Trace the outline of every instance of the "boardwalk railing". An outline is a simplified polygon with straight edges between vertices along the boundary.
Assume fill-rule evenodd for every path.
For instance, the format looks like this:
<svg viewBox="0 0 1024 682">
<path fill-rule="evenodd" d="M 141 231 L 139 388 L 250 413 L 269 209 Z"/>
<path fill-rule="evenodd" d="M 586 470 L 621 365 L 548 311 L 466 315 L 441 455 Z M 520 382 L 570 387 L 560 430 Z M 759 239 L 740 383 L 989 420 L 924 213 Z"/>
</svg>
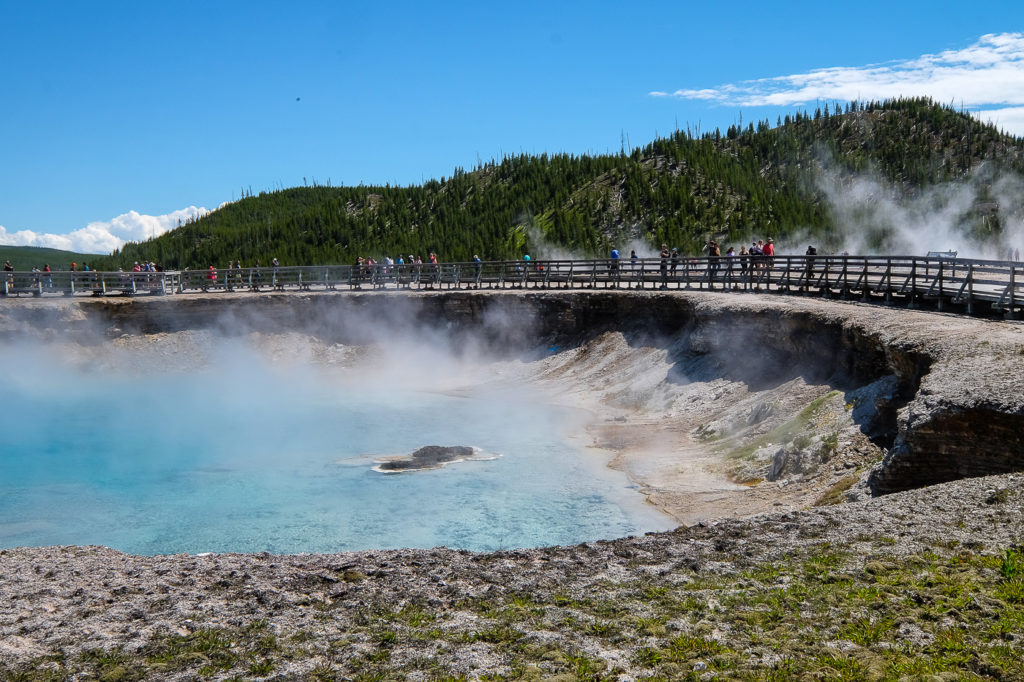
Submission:
<svg viewBox="0 0 1024 682">
<path fill-rule="evenodd" d="M 118 294 L 129 295 L 147 293 L 167 294 L 174 292 L 175 273 L 167 272 L 138 272 L 59 271 L 47 272 L 6 271 L 0 273 L 0 293 L 4 296 L 27 294 L 38 296 L 53 294 L 61 294 L 67 296 L 86 293 L 95 295 Z"/>
<path fill-rule="evenodd" d="M 900 303 L 913 308 L 926 302 L 941 310 L 950 305 L 971 313 L 994 311 L 1014 317 L 1024 305 L 1024 264 L 1015 262 L 921 257 L 867 256 L 778 256 L 770 257 L 723 257 L 711 258 L 612 260 L 607 259 L 510 261 L 401 265 L 337 265 L 218 269 L 157 272 L 2 272 L 0 295 L 37 295 L 180 294 L 188 292 L 318 290 L 382 290 L 574 288 L 674 289 L 772 292 Z"/>
</svg>

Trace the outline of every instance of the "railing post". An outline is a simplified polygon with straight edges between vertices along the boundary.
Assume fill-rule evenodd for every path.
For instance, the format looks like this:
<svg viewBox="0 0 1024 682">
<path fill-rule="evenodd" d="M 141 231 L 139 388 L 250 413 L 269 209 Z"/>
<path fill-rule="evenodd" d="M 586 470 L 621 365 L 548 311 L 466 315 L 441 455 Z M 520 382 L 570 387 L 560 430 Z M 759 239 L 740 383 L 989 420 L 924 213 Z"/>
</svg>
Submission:
<svg viewBox="0 0 1024 682">
<path fill-rule="evenodd" d="M 937 310 L 940 311 L 944 310 L 943 295 L 944 262 L 940 259 L 938 266 L 938 289 Z"/>
<path fill-rule="evenodd" d="M 870 301 L 870 289 L 871 287 L 868 273 L 869 263 L 868 257 L 863 257 L 863 268 L 862 273 L 863 281 L 861 301 L 865 302 Z"/>
<path fill-rule="evenodd" d="M 892 267 L 891 258 L 887 258 L 887 263 L 886 272 L 882 280 L 885 286 L 885 305 L 892 305 Z"/>
<path fill-rule="evenodd" d="M 918 257 L 915 256 L 910 259 L 910 299 L 906 306 L 906 307 L 911 308 L 919 307 L 913 303 L 913 298 L 918 292 Z"/>
<path fill-rule="evenodd" d="M 1015 266 L 1011 264 L 1010 269 L 1009 298 L 1009 306 L 1005 314 L 1005 318 L 1011 320 L 1016 320 L 1016 315 L 1015 308 L 1016 304 L 1015 291 Z"/>
<path fill-rule="evenodd" d="M 967 308 L 967 314 L 973 314 L 973 263 L 968 265 L 967 284 L 968 295 Z"/>
</svg>

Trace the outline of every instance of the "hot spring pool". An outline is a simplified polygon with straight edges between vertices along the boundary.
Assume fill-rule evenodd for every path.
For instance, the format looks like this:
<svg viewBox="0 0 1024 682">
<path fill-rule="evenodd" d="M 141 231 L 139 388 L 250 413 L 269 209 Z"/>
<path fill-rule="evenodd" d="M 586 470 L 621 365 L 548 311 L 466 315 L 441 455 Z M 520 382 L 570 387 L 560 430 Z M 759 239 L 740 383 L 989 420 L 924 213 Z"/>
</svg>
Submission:
<svg viewBox="0 0 1024 682">
<path fill-rule="evenodd" d="M 410 387 L 395 379 L 347 381 L 330 372 L 285 372 L 241 362 L 226 368 L 185 373 L 152 371 L 147 374 L 85 371 L 64 367 L 47 369 L 4 361 L 8 377 L 0 419 L 0 547 L 97 544 L 136 554 L 223 552 L 328 552 L 382 548 L 447 546 L 475 550 L 544 546 L 625 536 L 675 526 L 669 519 L 647 505 L 623 474 L 609 470 L 603 457 L 582 447 L 580 413 L 553 407 L 524 390 L 484 382 L 459 397 Z M 474 446 L 501 456 L 492 460 L 456 462 L 440 469 L 386 475 L 372 469 L 376 456 L 408 453 L 431 444 Z"/>
</svg>

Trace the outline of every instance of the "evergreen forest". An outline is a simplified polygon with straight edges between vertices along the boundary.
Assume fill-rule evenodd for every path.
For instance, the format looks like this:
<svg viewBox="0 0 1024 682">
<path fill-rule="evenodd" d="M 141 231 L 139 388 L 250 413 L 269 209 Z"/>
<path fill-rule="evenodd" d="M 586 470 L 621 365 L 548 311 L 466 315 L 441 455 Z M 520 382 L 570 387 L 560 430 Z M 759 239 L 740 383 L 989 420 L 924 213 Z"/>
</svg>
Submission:
<svg viewBox="0 0 1024 682">
<path fill-rule="evenodd" d="M 899 196 L 910 197 L 940 183 L 976 181 L 981 193 L 970 230 L 997 235 L 1008 219 L 1021 220 L 1020 207 L 983 201 L 991 179 L 1010 172 L 1024 176 L 1024 138 L 1014 138 L 949 106 L 920 98 L 832 105 L 779 118 L 707 132 L 678 130 L 641 148 L 604 155 L 543 154 L 510 156 L 416 186 L 308 186 L 251 194 L 146 242 L 130 244 L 108 256 L 92 258 L 92 267 L 105 270 L 128 269 L 134 261 L 154 261 L 169 269 L 220 267 L 239 259 L 246 267 L 278 258 L 282 265 L 353 263 L 358 258 L 436 253 L 442 261 L 514 259 L 531 252 L 536 257 L 605 256 L 613 246 L 668 243 L 686 253 L 698 253 L 708 238 L 739 244 L 754 236 L 812 235 L 826 250 L 840 229 L 821 184 L 825 172 L 841 184 L 868 173 L 880 178 Z"/>
</svg>

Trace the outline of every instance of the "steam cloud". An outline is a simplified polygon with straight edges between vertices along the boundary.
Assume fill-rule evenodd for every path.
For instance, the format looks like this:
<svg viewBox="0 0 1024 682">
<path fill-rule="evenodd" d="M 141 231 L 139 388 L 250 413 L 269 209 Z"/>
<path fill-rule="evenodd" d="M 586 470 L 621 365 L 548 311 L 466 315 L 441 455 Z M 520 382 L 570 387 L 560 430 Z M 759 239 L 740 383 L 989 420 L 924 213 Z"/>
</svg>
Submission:
<svg viewBox="0 0 1024 682">
<path fill-rule="evenodd" d="M 995 174 L 983 165 L 963 180 L 930 187 L 911 197 L 902 196 L 902 191 L 876 176 L 862 175 L 851 178 L 833 170 L 821 175 L 820 187 L 829 199 L 836 221 L 836 242 L 824 245 L 831 251 L 862 255 L 924 255 L 929 251 L 957 251 L 960 258 L 1007 259 L 1015 249 L 1024 249 L 1024 179 L 1012 174 Z M 801 247 L 815 240 L 798 235 L 780 246 L 780 252 L 802 253 Z"/>
</svg>

